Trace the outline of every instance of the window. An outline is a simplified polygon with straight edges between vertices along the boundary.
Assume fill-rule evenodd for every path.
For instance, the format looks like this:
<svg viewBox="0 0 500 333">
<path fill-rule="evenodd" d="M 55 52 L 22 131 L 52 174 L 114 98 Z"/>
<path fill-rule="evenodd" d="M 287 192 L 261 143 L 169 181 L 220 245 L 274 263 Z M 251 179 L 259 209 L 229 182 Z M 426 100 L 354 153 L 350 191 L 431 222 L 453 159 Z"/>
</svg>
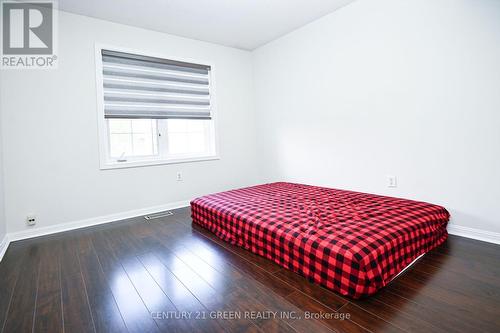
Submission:
<svg viewBox="0 0 500 333">
<path fill-rule="evenodd" d="M 216 158 L 212 73 L 211 66 L 165 59 L 101 48 L 97 48 L 97 74 L 101 155 L 101 168 L 115 168 L 212 159 Z"/>
</svg>

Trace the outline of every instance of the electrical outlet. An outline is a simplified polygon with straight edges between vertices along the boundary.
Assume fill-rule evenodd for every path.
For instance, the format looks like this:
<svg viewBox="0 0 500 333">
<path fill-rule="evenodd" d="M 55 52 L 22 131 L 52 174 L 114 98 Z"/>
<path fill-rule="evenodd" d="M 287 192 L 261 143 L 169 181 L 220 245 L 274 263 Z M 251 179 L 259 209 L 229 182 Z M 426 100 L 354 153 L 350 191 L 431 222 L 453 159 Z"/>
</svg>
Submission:
<svg viewBox="0 0 500 333">
<path fill-rule="evenodd" d="M 182 181 L 183 180 L 183 176 L 181 172 L 177 172 L 176 176 L 176 180 L 178 181 Z"/>
<path fill-rule="evenodd" d="M 36 223 L 36 216 L 34 215 L 28 215 L 26 219 L 26 224 L 29 226 L 34 226 Z"/>
<path fill-rule="evenodd" d="M 397 186 L 397 180 L 396 176 L 390 175 L 388 175 L 387 178 L 387 187 L 392 188 L 396 188 Z"/>
</svg>

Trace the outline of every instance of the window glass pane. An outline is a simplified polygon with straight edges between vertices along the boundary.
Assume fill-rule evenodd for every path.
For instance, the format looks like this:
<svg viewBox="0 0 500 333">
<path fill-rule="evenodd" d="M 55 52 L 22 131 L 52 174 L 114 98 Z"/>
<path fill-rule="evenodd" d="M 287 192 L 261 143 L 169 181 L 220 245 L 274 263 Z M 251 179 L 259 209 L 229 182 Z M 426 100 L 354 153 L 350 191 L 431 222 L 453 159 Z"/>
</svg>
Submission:
<svg viewBox="0 0 500 333">
<path fill-rule="evenodd" d="M 209 120 L 177 119 L 169 119 L 167 122 L 167 131 L 168 153 L 173 155 L 182 154 L 198 154 L 209 153 L 209 142 L 207 142 L 209 128 Z"/>
<path fill-rule="evenodd" d="M 130 134 L 121 134 L 111 133 L 110 136 L 110 153 L 111 157 L 118 158 L 122 156 L 128 156 L 133 154 L 132 147 L 132 143 Z"/>
<path fill-rule="evenodd" d="M 188 120 L 187 123 L 188 131 L 191 132 L 197 132 L 201 133 L 205 131 L 204 130 L 206 122 L 205 120 Z"/>
<path fill-rule="evenodd" d="M 137 134 L 133 134 L 133 143 L 134 155 L 139 156 L 149 155 L 153 155 L 153 146 L 151 137 L 145 134 L 141 133 Z"/>
<path fill-rule="evenodd" d="M 168 139 L 169 149 L 169 153 L 172 154 L 180 154 L 187 153 L 188 151 L 188 138 L 186 134 L 184 133 L 169 133 Z"/>
<path fill-rule="evenodd" d="M 154 120 L 148 119 L 133 119 L 135 120 L 130 120 L 132 124 L 132 129 L 133 133 L 147 133 L 151 132 Z"/>
<path fill-rule="evenodd" d="M 188 123 L 191 120 L 181 119 L 170 119 L 167 121 L 168 129 L 168 133 L 179 133 L 186 132 Z"/>
<path fill-rule="evenodd" d="M 110 157 L 115 158 L 123 157 L 146 156 L 153 156 L 158 154 L 158 142 L 157 121 L 152 119 L 108 119 L 109 131 Z"/>
<path fill-rule="evenodd" d="M 205 134 L 202 132 L 193 132 L 195 133 L 190 133 L 189 138 L 189 151 L 193 153 L 200 153 L 205 151 L 206 149 Z"/>
<path fill-rule="evenodd" d="M 129 119 L 112 119 L 108 120 L 109 125 L 110 133 L 130 133 L 131 129 L 131 120 Z"/>
<path fill-rule="evenodd" d="M 132 121 L 133 141 L 134 156 L 140 156 L 153 155 L 157 154 L 157 149 L 156 145 L 157 141 L 156 124 L 156 120 L 146 119 L 138 119 Z"/>
</svg>

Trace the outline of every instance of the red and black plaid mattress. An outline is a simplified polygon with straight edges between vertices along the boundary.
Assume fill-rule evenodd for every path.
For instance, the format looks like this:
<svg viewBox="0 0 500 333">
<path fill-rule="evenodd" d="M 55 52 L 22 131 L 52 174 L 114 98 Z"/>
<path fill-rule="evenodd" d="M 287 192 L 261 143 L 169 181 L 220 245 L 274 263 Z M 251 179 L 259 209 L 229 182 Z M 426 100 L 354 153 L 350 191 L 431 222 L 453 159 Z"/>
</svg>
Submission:
<svg viewBox="0 0 500 333">
<path fill-rule="evenodd" d="M 427 203 L 369 194 L 289 183 L 273 183 L 208 195 L 195 199 L 191 203 L 193 221 L 211 231 L 220 238 L 271 260 L 318 283 L 343 295 L 355 298 L 371 295 L 384 286 L 416 258 L 444 242 L 448 235 L 446 229 L 449 214 L 445 208 Z"/>
</svg>

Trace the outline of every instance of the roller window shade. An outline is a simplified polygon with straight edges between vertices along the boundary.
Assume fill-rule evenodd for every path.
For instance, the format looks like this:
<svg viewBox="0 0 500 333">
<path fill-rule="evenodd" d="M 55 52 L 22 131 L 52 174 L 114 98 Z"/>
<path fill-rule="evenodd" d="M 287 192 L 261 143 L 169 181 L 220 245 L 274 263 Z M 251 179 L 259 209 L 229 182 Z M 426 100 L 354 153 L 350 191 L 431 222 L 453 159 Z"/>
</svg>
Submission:
<svg viewBox="0 0 500 333">
<path fill-rule="evenodd" d="M 211 119 L 210 91 L 210 66 L 196 64 L 151 57 L 107 50 L 102 50 L 104 109 L 105 118 L 132 118 L 165 119 L 173 118 L 184 119 Z"/>
</svg>

